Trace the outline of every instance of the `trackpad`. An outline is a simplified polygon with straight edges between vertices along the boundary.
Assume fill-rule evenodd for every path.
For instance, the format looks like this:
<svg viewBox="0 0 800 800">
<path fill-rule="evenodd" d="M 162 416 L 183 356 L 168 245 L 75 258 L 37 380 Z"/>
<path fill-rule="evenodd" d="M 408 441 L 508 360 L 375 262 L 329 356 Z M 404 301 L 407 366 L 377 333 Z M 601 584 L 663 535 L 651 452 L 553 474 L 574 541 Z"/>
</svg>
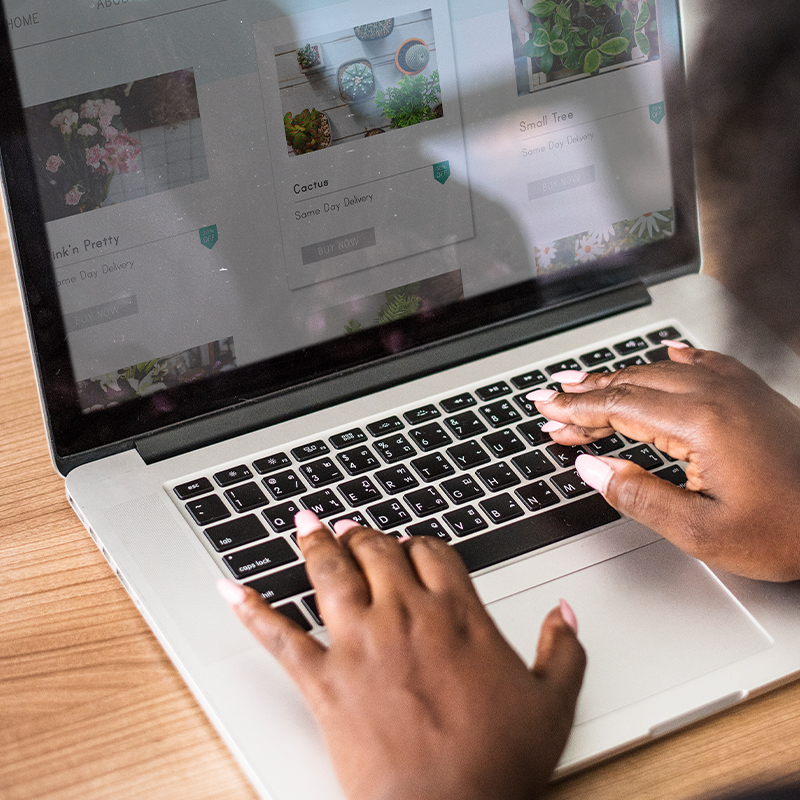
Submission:
<svg viewBox="0 0 800 800">
<path fill-rule="evenodd" d="M 579 635 L 589 658 L 575 722 L 582 723 L 766 649 L 773 643 L 770 637 L 703 565 L 682 553 L 662 539 L 647 546 L 487 605 L 488 611 L 526 662 L 534 662 L 539 623 L 562 596 L 574 607 L 579 623 Z"/>
</svg>

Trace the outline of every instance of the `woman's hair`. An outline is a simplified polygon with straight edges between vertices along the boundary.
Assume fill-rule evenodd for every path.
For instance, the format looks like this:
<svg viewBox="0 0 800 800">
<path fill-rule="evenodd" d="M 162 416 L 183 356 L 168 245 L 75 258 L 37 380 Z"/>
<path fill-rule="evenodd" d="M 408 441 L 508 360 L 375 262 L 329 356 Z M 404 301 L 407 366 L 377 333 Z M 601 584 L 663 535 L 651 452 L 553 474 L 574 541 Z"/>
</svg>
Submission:
<svg viewBox="0 0 800 800">
<path fill-rule="evenodd" d="M 690 70 L 690 90 L 694 119 L 698 174 L 706 248 L 714 253 L 714 270 L 741 301 L 785 341 L 800 341 L 800 100 L 800 30 L 797 3 L 778 0 L 707 0 L 710 13 L 705 34 Z"/>
</svg>

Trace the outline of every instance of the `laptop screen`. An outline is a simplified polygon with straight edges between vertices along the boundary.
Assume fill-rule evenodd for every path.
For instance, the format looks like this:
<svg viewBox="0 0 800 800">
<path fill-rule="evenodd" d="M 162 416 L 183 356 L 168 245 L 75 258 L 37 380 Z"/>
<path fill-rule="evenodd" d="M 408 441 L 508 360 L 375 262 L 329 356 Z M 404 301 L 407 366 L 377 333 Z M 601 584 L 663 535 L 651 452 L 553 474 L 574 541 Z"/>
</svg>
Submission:
<svg viewBox="0 0 800 800">
<path fill-rule="evenodd" d="M 665 56 L 678 52 L 676 10 L 669 0 L 433 0 L 387 3 L 257 0 L 94 0 L 90 3 L 5 0 L 4 7 L 51 269 L 46 286 L 57 296 L 71 375 L 58 394 L 71 431 L 105 429 L 93 445 L 299 383 L 515 315 L 533 311 L 673 265 L 676 215 L 665 99 Z M 10 217 L 21 235 L 14 193 L 9 187 Z M 130 404 L 139 422 L 119 425 Z M 108 418 L 104 426 L 83 419 Z"/>
</svg>

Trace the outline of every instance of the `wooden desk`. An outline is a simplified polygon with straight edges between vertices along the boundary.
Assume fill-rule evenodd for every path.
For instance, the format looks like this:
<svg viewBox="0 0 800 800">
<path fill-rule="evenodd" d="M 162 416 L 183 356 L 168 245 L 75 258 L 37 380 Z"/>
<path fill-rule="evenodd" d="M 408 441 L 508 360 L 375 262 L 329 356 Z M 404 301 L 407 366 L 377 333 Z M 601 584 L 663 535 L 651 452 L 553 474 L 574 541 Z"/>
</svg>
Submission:
<svg viewBox="0 0 800 800">
<path fill-rule="evenodd" d="M 47 451 L 5 228 L 0 236 L 0 318 L 3 330 L 0 357 L 0 680 L 0 797 L 9 800 L 107 800 L 111 798 L 256 800 L 252 789 L 67 503 L 61 479 L 52 470 Z M 752 780 L 765 781 L 800 773 L 800 683 L 795 683 L 728 713 L 557 784 L 546 794 L 547 800 L 590 797 L 594 800 L 679 800 Z"/>
</svg>

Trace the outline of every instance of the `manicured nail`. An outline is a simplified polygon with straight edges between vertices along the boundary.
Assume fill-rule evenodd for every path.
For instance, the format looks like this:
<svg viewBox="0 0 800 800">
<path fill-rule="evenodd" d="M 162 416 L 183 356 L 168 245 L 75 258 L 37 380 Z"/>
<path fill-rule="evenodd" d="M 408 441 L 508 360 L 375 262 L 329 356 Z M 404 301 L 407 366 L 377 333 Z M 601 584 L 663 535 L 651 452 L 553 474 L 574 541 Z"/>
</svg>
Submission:
<svg viewBox="0 0 800 800">
<path fill-rule="evenodd" d="M 574 611 L 564 598 L 559 600 L 559 606 L 561 615 L 564 621 L 573 631 L 577 636 L 578 628 L 577 618 Z"/>
<path fill-rule="evenodd" d="M 312 510 L 301 510 L 295 515 L 294 520 L 297 530 L 298 537 L 302 537 L 307 535 L 318 529 L 322 525 L 317 515 Z"/>
<path fill-rule="evenodd" d="M 538 389 L 529 393 L 526 397 L 529 400 L 536 402 L 548 402 L 558 395 L 557 391 L 550 389 Z"/>
<path fill-rule="evenodd" d="M 551 375 L 551 379 L 557 383 L 574 385 L 582 382 L 587 377 L 588 373 L 577 370 L 562 370 Z"/>
<path fill-rule="evenodd" d="M 684 349 L 689 347 L 689 345 L 683 342 L 672 340 L 666 339 L 662 339 L 660 344 L 676 349 Z"/>
<path fill-rule="evenodd" d="M 541 426 L 541 431 L 547 433 L 551 433 L 560 430 L 565 427 L 566 427 L 566 423 L 559 422 L 554 420 L 550 420 Z"/>
<path fill-rule="evenodd" d="M 582 480 L 588 485 L 600 492 L 601 494 L 605 494 L 614 471 L 608 463 L 597 457 L 587 454 L 580 454 L 575 461 L 575 467 Z"/>
<path fill-rule="evenodd" d="M 229 605 L 233 606 L 237 606 L 244 602 L 246 595 L 245 589 L 241 586 L 226 578 L 220 578 L 216 585 L 218 592 Z"/>
<path fill-rule="evenodd" d="M 343 520 L 340 520 L 334 524 L 333 528 L 336 535 L 339 536 L 356 527 L 361 527 L 359 523 L 353 520 L 347 519 Z"/>
</svg>

